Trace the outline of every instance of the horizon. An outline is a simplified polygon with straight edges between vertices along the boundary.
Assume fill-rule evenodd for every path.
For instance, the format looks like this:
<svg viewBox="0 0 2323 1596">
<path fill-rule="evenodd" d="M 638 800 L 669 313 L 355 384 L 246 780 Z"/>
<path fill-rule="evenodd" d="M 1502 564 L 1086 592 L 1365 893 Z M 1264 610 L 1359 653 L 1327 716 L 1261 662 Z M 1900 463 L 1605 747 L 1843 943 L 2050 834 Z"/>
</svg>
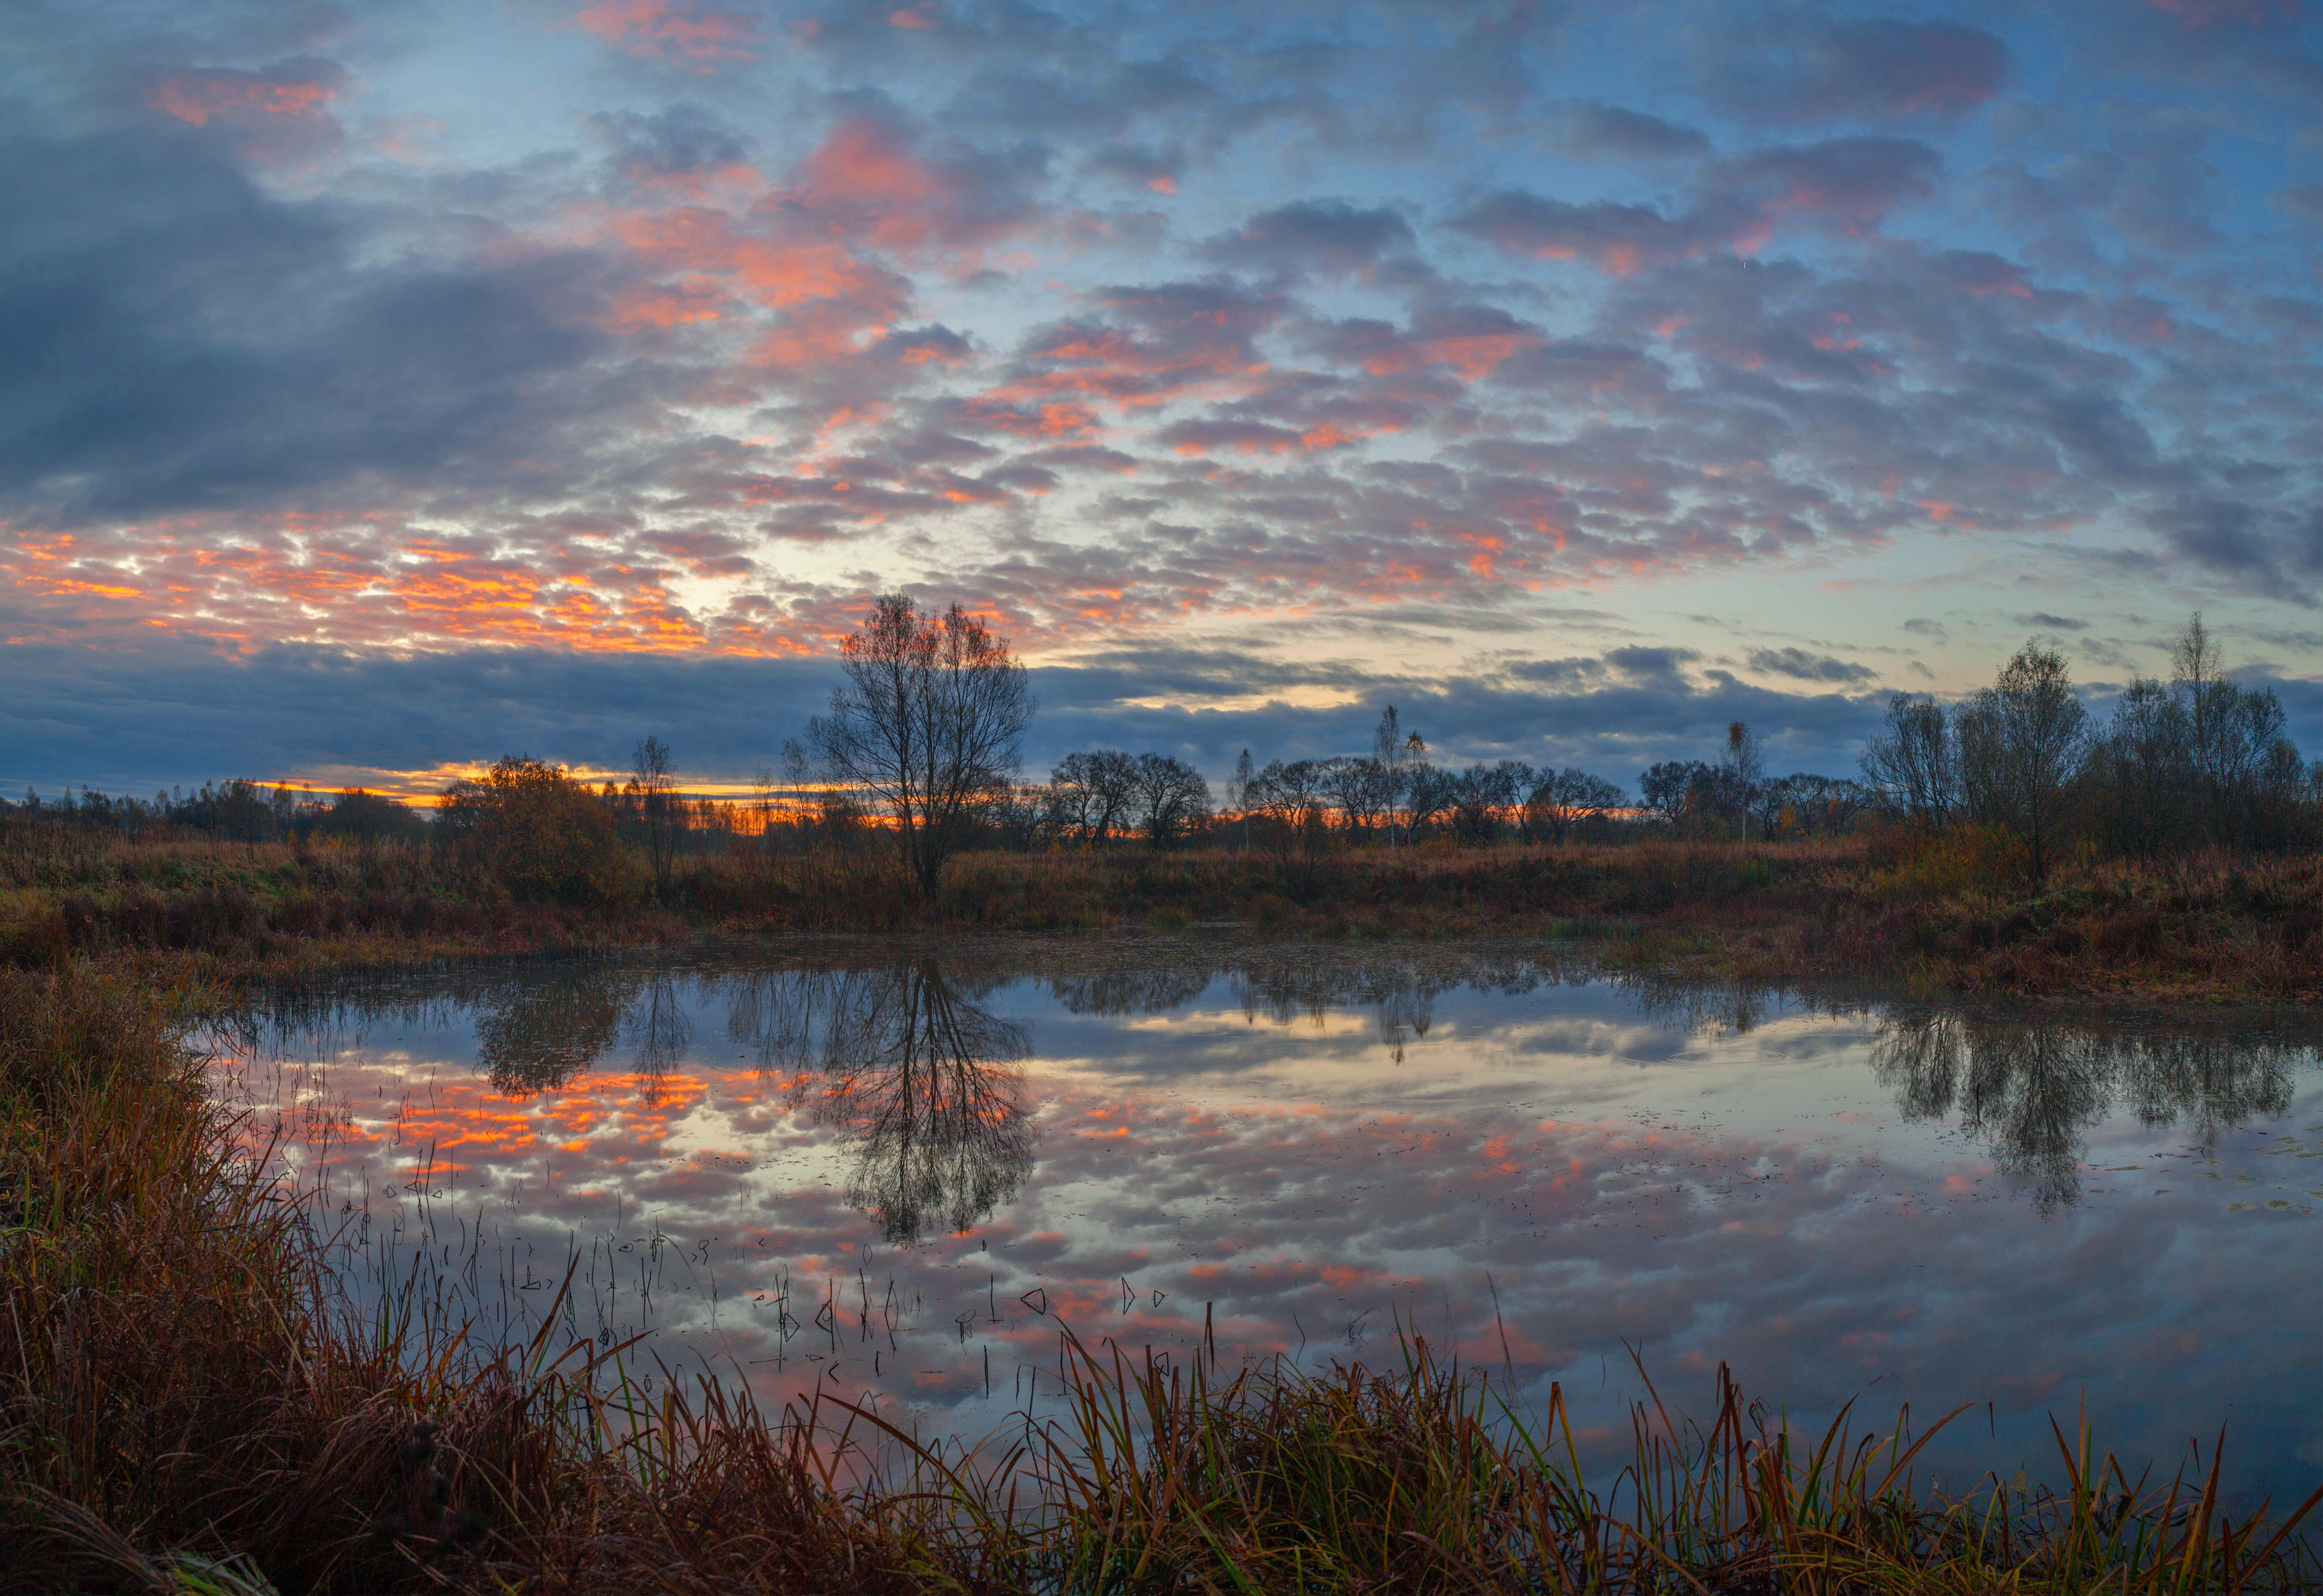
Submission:
<svg viewBox="0 0 2323 1596">
<path fill-rule="evenodd" d="M 2323 32 L 2294 5 L 2208 0 L 2047 5 L 1240 8 L 546 0 L 395 10 L 75 2 L 36 5 L 3 47 L 0 283 L 0 791 L 143 793 L 235 777 L 417 793 L 516 750 L 602 775 L 644 735 L 668 741 L 687 788 L 747 788 L 835 683 L 836 646 L 877 592 L 967 605 L 1015 641 L 1041 698 L 1025 775 L 1092 746 L 1172 754 L 1218 784 L 1234 760 L 1359 752 L 1386 703 L 1450 766 L 1509 757 L 1584 769 L 1629 787 L 1657 760 L 1710 757 L 1731 719 L 1760 733 L 1769 770 L 1848 776 L 1890 693 L 1970 693 L 2030 636 L 2054 639 L 2091 704 L 2166 663 L 2185 616 L 2202 611 L 2244 680 L 2277 690 L 2303 752 L 2323 754 L 2323 518 L 2314 417 L 2323 389 Z"/>
</svg>

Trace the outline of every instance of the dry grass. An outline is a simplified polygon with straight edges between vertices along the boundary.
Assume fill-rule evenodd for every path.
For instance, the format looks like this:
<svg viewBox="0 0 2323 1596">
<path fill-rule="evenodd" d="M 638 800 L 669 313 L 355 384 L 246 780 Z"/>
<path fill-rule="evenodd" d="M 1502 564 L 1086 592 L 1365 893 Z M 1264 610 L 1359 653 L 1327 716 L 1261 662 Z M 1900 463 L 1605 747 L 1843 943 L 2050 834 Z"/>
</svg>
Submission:
<svg viewBox="0 0 2323 1596">
<path fill-rule="evenodd" d="M 1753 844 L 1695 841 L 1347 848 L 1286 858 L 1224 848 L 968 853 L 952 860 L 935 902 L 911 893 L 886 851 L 681 858 L 666 906 L 634 902 L 588 906 L 515 902 L 500 885 L 423 847 L 143 841 L 19 821 L 0 828 L 0 964 L 54 968 L 73 956 L 148 958 L 149 968 L 204 979 L 320 967 L 680 940 L 704 932 L 987 930 L 1078 934 L 1230 922 L 1287 939 L 1538 935 L 1593 940 L 1618 960 L 1712 977 L 1785 981 L 1822 977 L 1899 980 L 1936 988 L 2142 1001 L 2313 1002 L 2323 989 L 2323 855 L 2067 861 L 2036 891 L 2006 845 L 1972 832 Z"/>
</svg>

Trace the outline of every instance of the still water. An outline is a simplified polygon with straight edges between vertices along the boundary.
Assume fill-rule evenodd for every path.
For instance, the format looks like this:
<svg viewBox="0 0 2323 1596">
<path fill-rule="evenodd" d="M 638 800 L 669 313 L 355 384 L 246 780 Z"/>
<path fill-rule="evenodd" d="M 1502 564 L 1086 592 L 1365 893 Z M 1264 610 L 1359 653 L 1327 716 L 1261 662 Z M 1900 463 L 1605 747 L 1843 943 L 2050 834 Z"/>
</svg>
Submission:
<svg viewBox="0 0 2323 1596">
<path fill-rule="evenodd" d="M 216 1068 L 326 1214 L 356 1296 L 416 1292 L 490 1336 L 530 1334 L 572 1270 L 556 1335 L 639 1344 L 648 1379 L 707 1371 L 779 1402 L 819 1388 L 928 1429 L 978 1435 L 1054 1388 L 1058 1329 L 1184 1359 L 1209 1335 L 1225 1358 L 1288 1353 L 1310 1364 L 1394 1358 L 1400 1327 L 1537 1390 L 1557 1380 L 1606 1456 L 1644 1389 L 1630 1349 L 1672 1405 L 1703 1408 L 1722 1360 L 1751 1393 L 1818 1423 L 1852 1397 L 1885 1424 L 1906 1400 L 1919 1420 L 1973 1401 L 1932 1453 L 1939 1475 L 2044 1467 L 2055 1454 L 2046 1416 L 2089 1412 L 2100 1446 L 2170 1469 L 2228 1423 L 2227 1467 L 2242 1491 L 2307 1492 L 2323 1473 L 2323 1076 L 2311 1030 L 2248 1019 L 2124 1025 L 2053 1013 L 1842 994 L 1712 991 L 1607 975 L 1583 957 L 1532 946 L 1342 952 L 1196 936 L 1109 943 L 820 940 L 609 960 L 533 961 L 350 977 L 280 990 L 239 1030 Z"/>
</svg>

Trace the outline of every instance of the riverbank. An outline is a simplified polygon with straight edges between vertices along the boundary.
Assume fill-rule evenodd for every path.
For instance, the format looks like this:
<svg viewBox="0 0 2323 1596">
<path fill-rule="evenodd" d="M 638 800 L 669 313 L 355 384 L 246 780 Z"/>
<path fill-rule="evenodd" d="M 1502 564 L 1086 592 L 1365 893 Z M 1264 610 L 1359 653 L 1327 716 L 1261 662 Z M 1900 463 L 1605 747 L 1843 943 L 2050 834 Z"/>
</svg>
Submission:
<svg viewBox="0 0 2323 1596">
<path fill-rule="evenodd" d="M 737 1391 L 665 1382 L 643 1399 L 618 1347 L 462 1344 L 420 1305 L 383 1320 L 355 1314 L 334 1284 L 309 1212 L 241 1154 L 252 1129 L 207 1099 L 184 1025 L 189 994 L 156 992 L 77 963 L 62 972 L 0 971 L 0 1294 L 12 1332 L 0 1339 L 0 1588 L 32 1591 L 2016 1591 L 2316 1589 L 2323 1578 L 2281 1504 L 2273 1525 L 2220 1510 L 2215 1452 L 2206 1477 L 2130 1483 L 2083 1437 L 2061 1435 L 2057 1492 L 1984 1490 L 1955 1500 L 1919 1488 L 1907 1440 L 1887 1431 L 1784 1434 L 1719 1371 L 1698 1423 L 1641 1408 L 1629 1476 L 1584 1481 L 1556 1395 L 1538 1412 L 1502 1407 L 1498 1372 L 1444 1365 L 1415 1342 L 1370 1369 L 1153 1367 L 1134 1348 L 1068 1346 L 1069 1395 L 1015 1455 L 932 1456 L 843 1405 L 767 1416 Z"/>
<path fill-rule="evenodd" d="M 50 968 L 76 957 L 132 961 L 167 979 L 210 980 L 279 975 L 320 968 L 689 941 L 702 936 L 781 932 L 1002 931 L 1079 934 L 1228 923 L 1267 937 L 1315 940 L 1492 936 L 1588 940 L 1614 962 L 1715 978 L 1875 980 L 1957 992 L 2128 1003 L 2275 1004 L 2323 1001 L 2323 856 L 2068 862 L 2034 888 L 2004 849 L 1971 833 L 1767 844 L 1674 841 L 1342 849 L 1284 857 L 1226 848 L 961 854 L 932 901 L 911 892 L 885 851 L 681 858 L 664 896 L 583 904 L 526 900 L 424 846 L 246 844 L 128 839 L 21 829 L 0 839 L 0 964 Z"/>
</svg>

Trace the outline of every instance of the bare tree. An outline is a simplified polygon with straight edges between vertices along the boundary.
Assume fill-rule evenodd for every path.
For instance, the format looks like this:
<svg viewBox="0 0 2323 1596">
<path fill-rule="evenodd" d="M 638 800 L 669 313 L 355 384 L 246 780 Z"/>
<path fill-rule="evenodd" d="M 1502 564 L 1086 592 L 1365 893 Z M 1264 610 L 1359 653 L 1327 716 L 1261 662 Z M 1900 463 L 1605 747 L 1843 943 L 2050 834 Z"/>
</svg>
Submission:
<svg viewBox="0 0 2323 1596">
<path fill-rule="evenodd" d="M 1094 835 L 1101 841 L 1128 826 L 1138 791 L 1138 758 L 1122 750 L 1099 750 L 1088 755 L 1088 777 L 1094 800 Z"/>
<path fill-rule="evenodd" d="M 1954 750 L 1942 710 L 1929 698 L 1897 693 L 1891 696 L 1883 728 L 1870 738 L 1860 762 L 1866 779 L 1887 805 L 1925 828 L 1939 828 L 1947 822 L 1958 803 L 1959 775 Z"/>
<path fill-rule="evenodd" d="M 1726 800 L 1738 811 L 1742 839 L 1748 840 L 1749 815 L 1764 777 L 1764 764 L 1759 741 L 1742 720 L 1731 721 L 1718 772 Z"/>
<path fill-rule="evenodd" d="M 633 775 L 627 785 L 627 794 L 635 804 L 640 826 L 647 839 L 657 899 L 667 899 L 677 835 L 683 818 L 678 811 L 668 745 L 650 735 L 637 741 L 632 758 Z"/>
<path fill-rule="evenodd" d="M 1227 810 L 1239 818 L 1243 852 L 1247 853 L 1249 846 L 1249 822 L 1253 791 L 1257 780 L 1257 774 L 1250 750 L 1246 747 L 1241 753 L 1234 772 L 1227 781 L 1226 793 Z"/>
<path fill-rule="evenodd" d="M 1546 775 L 1529 797 L 1527 804 L 1528 821 L 1536 833 L 1560 843 L 1583 823 L 1628 806 L 1628 794 L 1616 784 L 1575 767 Z"/>
<path fill-rule="evenodd" d="M 803 773 L 862 794 L 891 813 L 905 867 L 923 895 L 934 894 L 944 861 L 963 841 L 990 797 L 1006 789 L 1020 764 L 1022 738 L 1038 705 L 1007 643 L 954 603 L 941 617 L 922 616 L 907 596 L 882 596 L 841 651 L 847 684 L 832 692 L 830 711 L 809 721 L 803 746 L 789 744 L 787 752 Z"/>
<path fill-rule="evenodd" d="M 1328 802 L 1326 765 L 1316 760 L 1271 761 L 1256 778 L 1250 803 L 1270 821 L 1278 850 L 1286 858 L 1294 847 L 1311 856 L 1320 847 L 1326 832 Z"/>
<path fill-rule="evenodd" d="M 1415 757 L 1407 766 L 1404 781 L 1403 809 L 1407 838 L 1414 837 L 1423 829 L 1441 821 L 1452 812 L 1461 795 L 1461 780 L 1454 772 L 1433 764 L 1423 757 Z"/>
<path fill-rule="evenodd" d="M 1089 839 L 1097 812 L 1097 795 L 1090 768 L 1090 755 L 1081 753 L 1070 754 L 1053 768 L 1046 796 L 1047 823 L 1055 833 L 1070 838 Z"/>
<path fill-rule="evenodd" d="M 1338 757 L 1324 763 L 1321 767 L 1324 791 L 1342 816 L 1342 824 L 1352 838 L 1365 838 L 1388 804 L 1389 775 L 1377 757 Z"/>
<path fill-rule="evenodd" d="M 1704 802 L 1703 795 L 1715 790 L 1717 772 L 1702 761 L 1665 761 L 1653 765 L 1640 774 L 1639 793 L 1644 807 L 1675 830 L 1698 817 Z"/>
<path fill-rule="evenodd" d="M 2067 783 L 2081 761 L 2087 715 L 2072 691 L 2062 655 L 2030 641 L 2001 670 L 1993 686 L 1981 691 L 1955 717 L 1964 798 L 1978 819 L 2004 825 L 2023 841 L 2034 881 L 2043 880 L 2062 821 Z"/>
<path fill-rule="evenodd" d="M 1402 730 L 1397 709 L 1388 704 L 1375 729 L 1371 761 L 1377 787 L 1377 812 L 1383 817 L 1391 848 L 1396 843 L 1400 829 L 1408 832 L 1408 826 L 1399 811 L 1407 794 L 1412 762 L 1425 757 L 1426 744 L 1416 731 L 1407 734 Z"/>
<path fill-rule="evenodd" d="M 1140 757 L 1135 765 L 1135 803 L 1139 826 L 1155 847 L 1165 846 L 1189 827 L 1208 818 L 1210 810 L 1208 786 L 1194 767 L 1181 760 L 1152 752 Z"/>
<path fill-rule="evenodd" d="M 1474 764 L 1457 777 L 1452 807 L 1454 828 L 1463 842 L 1489 842 L 1498 836 L 1504 815 L 1520 808 L 1526 795 L 1538 784 L 1538 775 L 1526 762 L 1503 759 L 1493 765 Z"/>
</svg>

